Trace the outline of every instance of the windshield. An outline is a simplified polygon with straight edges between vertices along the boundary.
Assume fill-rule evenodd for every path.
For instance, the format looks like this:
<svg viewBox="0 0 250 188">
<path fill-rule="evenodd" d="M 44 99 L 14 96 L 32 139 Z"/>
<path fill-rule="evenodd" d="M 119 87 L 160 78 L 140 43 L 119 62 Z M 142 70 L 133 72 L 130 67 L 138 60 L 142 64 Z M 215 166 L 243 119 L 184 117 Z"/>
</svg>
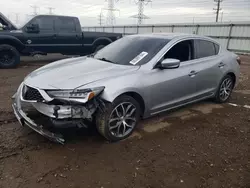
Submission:
<svg viewBox="0 0 250 188">
<path fill-rule="evenodd" d="M 169 40 L 161 38 L 144 36 L 138 36 L 134 35 L 136 36 L 127 36 L 116 41 L 107 46 L 96 53 L 93 58 L 113 63 L 123 65 L 141 65 L 145 64 L 153 58 L 169 41 Z"/>
</svg>

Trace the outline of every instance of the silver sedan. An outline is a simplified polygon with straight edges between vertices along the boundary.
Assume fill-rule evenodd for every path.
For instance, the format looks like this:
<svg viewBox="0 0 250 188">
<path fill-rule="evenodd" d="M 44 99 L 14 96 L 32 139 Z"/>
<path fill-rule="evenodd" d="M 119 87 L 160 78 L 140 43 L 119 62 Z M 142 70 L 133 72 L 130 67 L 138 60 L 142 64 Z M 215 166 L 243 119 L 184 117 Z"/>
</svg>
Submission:
<svg viewBox="0 0 250 188">
<path fill-rule="evenodd" d="M 164 34 L 137 35 L 126 36 L 107 46 L 94 54 L 85 57 L 73 58 L 58 61 L 37 69 L 26 77 L 13 97 L 13 106 L 14 112 L 20 123 L 29 127 L 51 140 L 62 143 L 65 141 L 61 133 L 61 129 L 75 127 L 80 128 L 89 126 L 92 121 L 102 136 L 111 141 L 117 141 L 127 138 L 133 131 L 141 118 L 146 118 L 165 111 L 208 98 L 212 98 L 217 102 L 222 103 L 228 100 L 239 78 L 239 68 L 240 60 L 238 56 L 224 49 L 215 41 L 210 38 L 195 35 L 179 34 Z"/>
</svg>

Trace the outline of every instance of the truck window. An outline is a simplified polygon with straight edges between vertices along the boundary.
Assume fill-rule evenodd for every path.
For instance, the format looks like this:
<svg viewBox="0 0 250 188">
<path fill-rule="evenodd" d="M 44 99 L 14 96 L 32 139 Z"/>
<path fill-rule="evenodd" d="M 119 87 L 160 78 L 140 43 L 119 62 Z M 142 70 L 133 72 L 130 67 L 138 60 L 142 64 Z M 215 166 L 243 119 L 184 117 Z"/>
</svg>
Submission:
<svg viewBox="0 0 250 188">
<path fill-rule="evenodd" d="M 59 17 L 57 21 L 56 22 L 56 26 L 57 30 L 61 33 L 69 33 L 76 32 L 76 28 L 74 19 L 73 18 L 65 17 Z"/>
<path fill-rule="evenodd" d="M 46 33 L 54 32 L 54 19 L 50 17 L 39 17 L 35 18 L 34 20 L 32 20 L 31 24 L 38 24 L 39 26 L 39 28 L 41 33 L 45 33 L 48 32 Z"/>
</svg>

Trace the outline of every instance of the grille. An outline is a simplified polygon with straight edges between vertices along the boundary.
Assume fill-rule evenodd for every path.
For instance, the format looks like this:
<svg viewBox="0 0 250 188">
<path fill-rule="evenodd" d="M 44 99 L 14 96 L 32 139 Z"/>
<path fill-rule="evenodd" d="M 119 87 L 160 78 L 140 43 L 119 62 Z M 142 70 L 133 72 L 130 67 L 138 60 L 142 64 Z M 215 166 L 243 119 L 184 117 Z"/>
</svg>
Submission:
<svg viewBox="0 0 250 188">
<path fill-rule="evenodd" d="M 26 100 L 41 101 L 45 100 L 44 99 L 38 90 L 34 88 L 28 86 L 24 86 L 23 91 L 23 99 Z"/>
</svg>

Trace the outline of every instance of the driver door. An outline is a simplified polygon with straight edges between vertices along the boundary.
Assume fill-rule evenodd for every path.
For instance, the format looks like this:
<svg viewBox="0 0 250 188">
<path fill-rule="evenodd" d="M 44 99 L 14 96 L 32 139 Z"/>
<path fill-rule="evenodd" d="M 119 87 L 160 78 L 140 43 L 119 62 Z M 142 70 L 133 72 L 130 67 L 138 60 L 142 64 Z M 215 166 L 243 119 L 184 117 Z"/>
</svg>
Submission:
<svg viewBox="0 0 250 188">
<path fill-rule="evenodd" d="M 56 38 L 56 34 L 54 28 L 54 21 L 55 21 L 53 16 L 38 16 L 34 18 L 26 25 L 38 24 L 39 28 L 39 32 L 35 33 L 31 32 L 26 32 L 28 31 L 25 27 L 25 31 L 24 35 L 25 39 L 24 43 L 29 47 L 30 47 L 35 51 L 50 53 L 56 52 L 55 49 L 56 45 L 55 42 Z"/>
<path fill-rule="evenodd" d="M 162 60 L 168 58 L 179 59 L 181 63 L 179 68 L 169 69 L 163 69 L 155 68 L 150 74 L 148 81 L 149 86 L 151 95 L 150 96 L 150 108 L 151 106 L 150 114 L 152 115 L 162 111 L 176 107 L 194 100 L 194 95 L 196 90 L 195 81 L 196 74 L 195 71 L 195 66 L 192 62 L 194 54 L 194 44 L 193 40 L 186 40 L 178 43 L 174 45 L 171 49 L 167 51 Z"/>
</svg>

